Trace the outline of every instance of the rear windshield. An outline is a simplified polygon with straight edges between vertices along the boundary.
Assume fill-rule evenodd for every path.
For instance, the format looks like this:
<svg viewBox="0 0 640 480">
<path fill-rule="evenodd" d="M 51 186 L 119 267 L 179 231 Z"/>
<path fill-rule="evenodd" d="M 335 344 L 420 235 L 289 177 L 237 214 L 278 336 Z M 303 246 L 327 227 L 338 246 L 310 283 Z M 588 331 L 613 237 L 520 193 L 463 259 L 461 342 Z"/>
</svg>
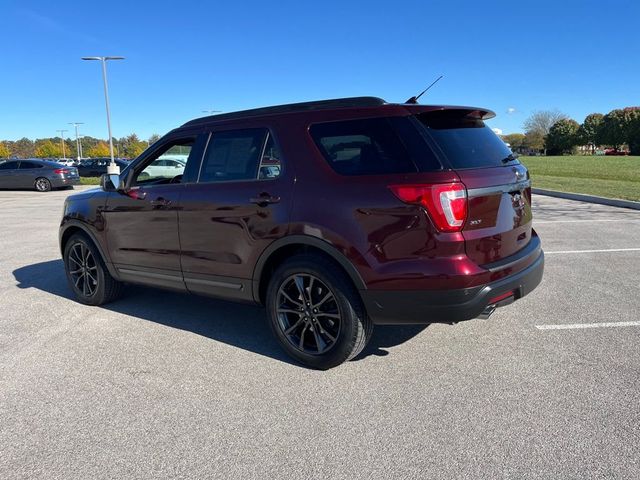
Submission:
<svg viewBox="0 0 640 480">
<path fill-rule="evenodd" d="M 390 118 L 374 118 L 322 123 L 311 126 L 310 133 L 321 153 L 332 168 L 338 173 L 344 175 L 371 175 L 380 174 L 411 173 L 441 169 L 441 165 L 420 137 L 417 130 L 406 117 L 392 117 Z"/>
<path fill-rule="evenodd" d="M 490 167 L 506 165 L 512 162 L 517 162 L 511 151 L 503 141 L 480 119 L 468 117 L 468 111 L 443 111 L 423 113 L 416 116 L 424 128 L 426 132 L 444 153 L 452 168 L 457 169 Z"/>
</svg>

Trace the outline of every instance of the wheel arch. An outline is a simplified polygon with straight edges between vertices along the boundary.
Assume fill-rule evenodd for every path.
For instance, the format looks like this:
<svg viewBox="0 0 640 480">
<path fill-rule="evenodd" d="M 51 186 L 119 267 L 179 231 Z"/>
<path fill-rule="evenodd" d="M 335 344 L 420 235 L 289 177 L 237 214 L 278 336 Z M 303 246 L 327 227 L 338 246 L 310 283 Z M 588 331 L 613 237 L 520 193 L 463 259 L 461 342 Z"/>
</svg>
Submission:
<svg viewBox="0 0 640 480">
<path fill-rule="evenodd" d="M 113 265 L 106 256 L 100 244 L 97 240 L 95 236 L 88 227 L 77 221 L 69 221 L 66 225 L 61 228 L 59 239 L 61 255 L 64 256 L 65 247 L 70 238 L 77 233 L 83 234 L 89 238 L 99 252 L 101 259 L 107 268 L 109 272 L 114 278 L 118 279 L 119 277 L 116 270 Z"/>
<path fill-rule="evenodd" d="M 346 256 L 331 244 L 318 238 L 305 235 L 291 235 L 272 243 L 261 255 L 255 267 L 252 281 L 253 285 L 253 296 L 256 303 L 264 304 L 268 281 L 275 268 L 285 260 L 295 254 L 305 252 L 310 253 L 315 252 L 328 257 L 345 271 L 357 290 L 363 290 L 367 289 L 366 285 L 360 274 Z"/>
</svg>

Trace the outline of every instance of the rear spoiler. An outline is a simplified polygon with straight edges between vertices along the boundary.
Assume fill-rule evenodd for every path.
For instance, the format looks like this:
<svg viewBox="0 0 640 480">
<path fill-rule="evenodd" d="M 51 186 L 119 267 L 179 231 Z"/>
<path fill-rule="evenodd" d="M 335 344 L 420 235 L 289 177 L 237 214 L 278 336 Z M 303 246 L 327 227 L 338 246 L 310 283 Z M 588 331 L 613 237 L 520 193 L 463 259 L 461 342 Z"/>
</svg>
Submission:
<svg viewBox="0 0 640 480">
<path fill-rule="evenodd" d="M 477 107 L 459 106 L 443 106 L 421 105 L 404 105 L 411 113 L 415 114 L 435 112 L 451 112 L 452 115 L 458 115 L 474 119 L 483 120 L 487 120 L 495 117 L 497 115 L 491 110 Z"/>
</svg>

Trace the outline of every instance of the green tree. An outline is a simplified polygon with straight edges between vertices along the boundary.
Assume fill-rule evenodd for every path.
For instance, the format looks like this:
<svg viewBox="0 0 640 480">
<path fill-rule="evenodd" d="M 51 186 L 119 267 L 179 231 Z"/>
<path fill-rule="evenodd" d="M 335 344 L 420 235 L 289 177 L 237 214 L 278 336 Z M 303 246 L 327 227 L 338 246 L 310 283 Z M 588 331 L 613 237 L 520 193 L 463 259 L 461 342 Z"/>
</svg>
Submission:
<svg viewBox="0 0 640 480">
<path fill-rule="evenodd" d="M 25 137 L 17 141 L 13 145 L 12 154 L 19 158 L 29 158 L 35 156 L 35 146 L 33 141 Z"/>
<path fill-rule="evenodd" d="M 11 154 L 10 150 L 9 149 L 5 144 L 4 142 L 0 142 L 0 158 L 8 158 Z"/>
<path fill-rule="evenodd" d="M 631 116 L 627 130 L 628 130 L 627 137 L 627 142 L 629 146 L 630 152 L 633 155 L 640 155 L 640 108 L 634 108 L 631 114 Z"/>
<path fill-rule="evenodd" d="M 104 141 L 99 141 L 87 149 L 83 151 L 84 155 L 90 157 L 110 157 L 110 152 L 109 145 Z"/>
<path fill-rule="evenodd" d="M 151 135 L 148 140 L 149 145 L 151 145 L 158 141 L 161 137 L 157 134 L 155 133 Z"/>
<path fill-rule="evenodd" d="M 509 144 L 512 150 L 514 151 L 525 146 L 525 142 L 526 136 L 521 133 L 513 133 L 511 134 L 503 135 L 502 138 L 504 142 Z"/>
<path fill-rule="evenodd" d="M 39 140 L 35 149 L 35 156 L 39 158 L 62 158 L 62 151 L 61 146 L 58 142 L 54 142 L 48 138 L 44 140 Z"/>
<path fill-rule="evenodd" d="M 530 149 L 539 151 L 544 149 L 544 135 L 540 133 L 534 132 L 526 132 L 523 146 Z"/>
<path fill-rule="evenodd" d="M 132 134 L 118 140 L 119 149 L 121 154 L 128 158 L 134 158 L 141 154 L 147 147 L 147 142 L 140 140 L 136 134 Z"/>
<path fill-rule="evenodd" d="M 578 144 L 578 138 L 577 134 L 580 126 L 574 119 L 562 119 L 553 124 L 545 138 L 545 147 L 550 154 L 557 154 L 570 153 L 574 147 Z"/>
<path fill-rule="evenodd" d="M 596 143 L 599 145 L 606 145 L 617 149 L 627 142 L 629 124 L 630 122 L 630 114 L 622 109 L 617 109 L 611 111 L 603 117 L 602 121 L 597 130 L 596 135 Z"/>
<path fill-rule="evenodd" d="M 602 122 L 604 115 L 599 113 L 593 113 L 588 115 L 580 126 L 577 135 L 578 143 L 582 145 L 587 145 L 591 147 L 592 152 L 595 150 L 597 134 L 599 128 Z"/>
<path fill-rule="evenodd" d="M 568 118 L 565 114 L 557 110 L 544 110 L 542 111 L 535 111 L 525 120 L 524 125 L 525 132 L 528 139 L 529 147 L 537 149 L 544 149 L 544 139 L 553 125 L 560 120 Z"/>
</svg>

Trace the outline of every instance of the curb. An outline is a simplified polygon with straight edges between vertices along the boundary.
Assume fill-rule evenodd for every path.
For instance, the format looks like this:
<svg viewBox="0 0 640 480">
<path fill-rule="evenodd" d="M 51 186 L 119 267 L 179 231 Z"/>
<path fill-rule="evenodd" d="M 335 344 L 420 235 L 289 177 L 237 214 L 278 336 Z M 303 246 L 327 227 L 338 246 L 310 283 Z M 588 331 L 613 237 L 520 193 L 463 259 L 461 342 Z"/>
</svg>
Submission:
<svg viewBox="0 0 640 480">
<path fill-rule="evenodd" d="M 572 193 L 534 188 L 532 190 L 533 194 L 543 195 L 548 196 L 572 200 L 605 205 L 623 208 L 627 208 L 636 210 L 640 210 L 640 202 L 618 199 L 614 199 L 583 194 Z"/>
</svg>

